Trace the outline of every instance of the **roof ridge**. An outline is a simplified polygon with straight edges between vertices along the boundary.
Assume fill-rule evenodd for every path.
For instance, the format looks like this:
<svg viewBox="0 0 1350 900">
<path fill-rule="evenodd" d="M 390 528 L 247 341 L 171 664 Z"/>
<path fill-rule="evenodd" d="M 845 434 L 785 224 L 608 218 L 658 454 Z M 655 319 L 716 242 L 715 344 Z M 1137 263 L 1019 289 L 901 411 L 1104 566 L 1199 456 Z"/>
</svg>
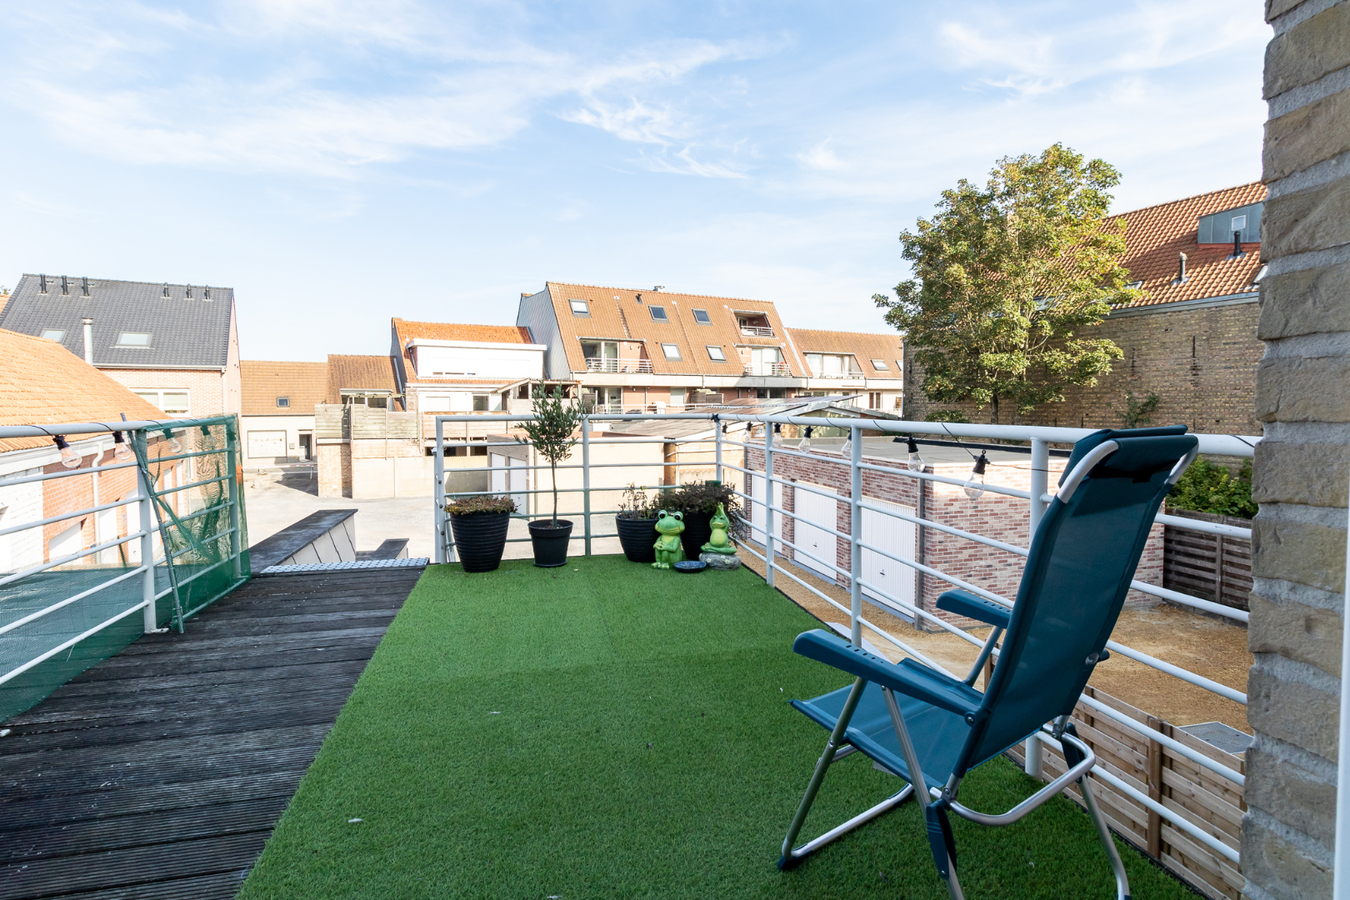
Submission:
<svg viewBox="0 0 1350 900">
<path fill-rule="evenodd" d="M 518 329 L 522 327 L 514 324 L 503 325 L 462 322 L 434 321 L 428 320 L 406 320 L 395 317 L 390 321 L 406 324 L 420 325 L 453 326 L 484 327 L 490 328 L 513 329 Z"/>
<path fill-rule="evenodd" d="M 1107 218 L 1113 219 L 1157 208 L 1176 205 L 1218 194 L 1239 190 L 1256 186 L 1264 186 L 1263 182 L 1259 180 L 1209 191 L 1174 200 L 1158 203 L 1110 214 Z"/>
<path fill-rule="evenodd" d="M 774 304 L 773 300 L 763 300 L 746 297 L 734 297 L 722 295 L 707 295 L 673 291 L 665 289 L 658 291 L 648 288 L 633 288 L 568 282 L 546 281 L 546 286 L 555 285 L 561 287 L 569 287 L 588 288 L 598 290 L 612 290 L 627 291 L 635 293 L 653 293 L 662 295 L 679 296 L 712 300 L 726 300 L 744 302 Z"/>
<path fill-rule="evenodd" d="M 233 286 L 212 283 L 204 281 L 191 283 L 185 282 L 181 283 L 175 282 L 156 281 L 152 282 L 146 281 L 100 277 L 83 275 L 73 276 L 63 273 L 35 273 L 23 272 L 22 277 L 38 278 L 45 274 L 50 278 L 60 278 L 64 275 L 68 278 L 88 278 L 92 282 L 97 281 L 101 282 L 160 287 L 166 284 L 173 287 L 186 287 L 190 285 L 225 290 L 234 291 Z"/>
<path fill-rule="evenodd" d="M 812 331 L 832 334 L 877 337 L 890 337 L 903 338 L 904 336 L 899 331 L 891 332 L 863 332 L 829 329 L 794 327 L 788 327 L 787 330 L 791 332 Z"/>
</svg>

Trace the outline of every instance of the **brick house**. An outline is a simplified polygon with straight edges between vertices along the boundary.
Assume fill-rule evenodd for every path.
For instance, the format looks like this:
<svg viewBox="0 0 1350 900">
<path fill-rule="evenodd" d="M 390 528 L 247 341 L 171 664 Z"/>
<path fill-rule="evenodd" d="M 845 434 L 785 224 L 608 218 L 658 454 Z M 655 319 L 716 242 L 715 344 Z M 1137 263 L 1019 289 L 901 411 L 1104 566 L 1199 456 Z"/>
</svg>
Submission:
<svg viewBox="0 0 1350 900">
<path fill-rule="evenodd" d="M 1024 424 L 1084 427 L 1121 427 L 1127 392 L 1140 401 L 1153 392 L 1161 401 L 1152 418 L 1155 423 L 1186 423 L 1193 431 L 1260 435 L 1261 427 L 1253 413 L 1255 372 L 1264 348 L 1257 337 L 1258 285 L 1264 270 L 1261 260 L 1260 225 L 1266 192 L 1259 181 L 1117 215 L 1111 219 L 1126 222 L 1126 251 L 1123 262 L 1144 297 L 1133 303 L 1113 309 L 1107 319 L 1083 334 L 1113 340 L 1125 354 L 1095 386 L 1069 387 L 1063 403 L 1047 404 L 1018 420 Z M 972 421 L 985 421 L 990 413 L 967 405 L 930 402 L 922 392 L 923 369 L 907 358 L 905 418 L 922 420 L 931 409 L 962 407 Z"/>
<path fill-rule="evenodd" d="M 315 435 L 317 443 L 318 488 L 320 497 L 386 497 L 431 494 L 429 473 L 421 486 L 423 471 L 432 471 L 421 461 L 425 455 L 418 439 L 416 414 L 407 411 L 390 356 L 329 354 L 327 365 L 327 381 L 324 402 L 315 405 Z"/>
<path fill-rule="evenodd" d="M 903 337 L 897 333 L 858 333 L 792 328 L 790 335 L 807 362 L 809 373 L 805 387 L 795 392 L 797 396 L 816 394 L 823 396 L 845 393 L 858 393 L 868 409 L 900 412 L 903 398 Z"/>
<path fill-rule="evenodd" d="M 212 286 L 159 284 L 78 277 L 25 274 L 0 312 L 0 328 L 53 340 L 174 418 L 192 418 L 237 413 L 241 410 L 241 383 L 237 319 L 233 289 Z"/>
<path fill-rule="evenodd" d="M 52 341 L 0 329 L 0 425 L 118 421 L 124 413 L 129 420 L 163 420 L 162 411 Z M 124 468 L 105 472 L 0 487 L 0 529 L 60 516 L 65 513 L 137 497 L 136 469 Z M 138 510 L 131 504 L 0 536 L 0 572 L 12 573 L 139 530 Z M 49 438 L 15 438 L 0 440 L 0 478 L 65 472 L 57 447 Z M 70 439 L 70 445 L 83 457 L 75 472 L 111 461 L 112 435 L 106 434 Z M 75 560 L 72 566 L 116 562 L 117 547 Z M 140 547 L 123 545 L 135 557 Z"/>
<path fill-rule="evenodd" d="M 243 451 L 246 464 L 262 464 L 291 461 L 315 460 L 314 430 L 315 426 L 315 406 L 325 401 L 328 390 L 328 362 L 246 361 L 240 363 L 242 396 L 241 422 Z"/>
</svg>

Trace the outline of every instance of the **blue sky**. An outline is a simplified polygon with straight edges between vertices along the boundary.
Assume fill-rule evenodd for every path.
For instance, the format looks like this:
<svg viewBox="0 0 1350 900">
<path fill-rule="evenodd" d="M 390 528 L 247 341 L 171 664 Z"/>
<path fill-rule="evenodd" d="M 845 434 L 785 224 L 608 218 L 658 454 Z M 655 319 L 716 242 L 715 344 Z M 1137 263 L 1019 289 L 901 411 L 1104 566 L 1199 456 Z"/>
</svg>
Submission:
<svg viewBox="0 0 1350 900">
<path fill-rule="evenodd" d="M 387 353 L 389 318 L 513 324 L 519 295 L 551 280 L 771 299 L 791 326 L 860 330 L 885 328 L 870 298 L 905 276 L 896 238 L 961 176 L 982 181 L 996 159 L 1064 143 L 1122 169 L 1115 209 L 1121 211 L 1259 179 L 1262 126 L 1261 67 L 1268 35 L 1260 0 L 1173 0 L 1169 2 L 581 2 L 419 2 L 412 0 L 234 0 L 212 4 L 1 0 L 0 284 L 12 286 L 24 272 L 233 286 L 239 305 L 243 356 L 250 359 L 323 359 L 326 353 Z"/>
</svg>

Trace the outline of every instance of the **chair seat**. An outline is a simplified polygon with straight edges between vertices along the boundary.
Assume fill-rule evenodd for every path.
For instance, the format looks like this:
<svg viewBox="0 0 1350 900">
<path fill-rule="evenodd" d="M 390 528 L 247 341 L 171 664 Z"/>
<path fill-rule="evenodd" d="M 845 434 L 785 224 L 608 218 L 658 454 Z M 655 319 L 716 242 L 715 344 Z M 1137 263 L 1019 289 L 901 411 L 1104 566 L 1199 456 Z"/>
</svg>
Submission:
<svg viewBox="0 0 1350 900">
<path fill-rule="evenodd" d="M 968 736 L 969 727 L 961 716 L 896 692 L 895 698 L 910 734 L 928 787 L 940 789 L 946 785 Z M 869 681 L 845 733 L 845 739 L 861 752 L 907 781 L 911 780 L 880 686 Z M 828 731 L 834 728 L 851 688 L 847 686 L 811 700 L 792 700 L 791 705 Z M 971 769 L 999 754 L 995 753 L 973 765 Z"/>
</svg>

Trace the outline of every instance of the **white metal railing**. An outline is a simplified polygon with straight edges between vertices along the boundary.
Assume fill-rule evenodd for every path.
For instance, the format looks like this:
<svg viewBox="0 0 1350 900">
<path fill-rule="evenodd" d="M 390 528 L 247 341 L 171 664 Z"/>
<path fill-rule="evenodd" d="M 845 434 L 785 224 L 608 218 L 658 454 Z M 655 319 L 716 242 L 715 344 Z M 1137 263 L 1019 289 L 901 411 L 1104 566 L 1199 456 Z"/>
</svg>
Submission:
<svg viewBox="0 0 1350 900">
<path fill-rule="evenodd" d="M 790 367 L 787 363 L 781 362 L 774 363 L 762 363 L 758 365 L 748 365 L 743 367 L 743 374 L 749 376 L 791 376 L 791 371 Z"/>
<path fill-rule="evenodd" d="M 631 374 L 636 373 L 652 373 L 652 362 L 648 359 L 626 360 L 607 358 L 589 357 L 585 360 L 588 372 L 597 372 Z"/>
<path fill-rule="evenodd" d="M 774 334 L 772 327 L 766 326 L 757 326 L 742 324 L 740 327 L 740 331 L 743 336 L 773 338 Z"/>
<path fill-rule="evenodd" d="M 237 418 L 233 416 L 202 419 L 0 426 L 0 439 L 61 436 L 78 468 L 56 467 L 55 446 L 50 459 L 36 458 L 8 465 L 16 473 L 0 477 L 0 489 L 10 501 L 0 534 L 10 572 L 0 574 L 0 601 L 37 597 L 35 607 L 0 623 L 0 650 L 0 685 L 12 680 L 140 611 L 142 632 L 160 631 L 156 603 L 220 565 L 233 565 L 231 589 L 248 574 L 241 570 L 243 517 L 239 488 L 233 474 L 215 478 L 193 478 L 198 458 L 224 454 L 228 460 L 221 467 L 234 474 L 239 455 Z M 176 527 L 214 512 L 228 518 L 228 529 L 210 534 L 210 543 L 229 538 L 228 556 L 179 580 L 164 556 L 163 527 Z M 186 496 L 185 492 L 226 481 L 222 503 L 194 510 L 190 502 L 160 501 L 171 507 L 189 507 L 175 522 L 161 524 L 155 498 Z M 48 504 L 48 484 L 63 479 L 89 479 L 68 494 L 76 496 L 87 488 L 92 504 L 64 510 L 60 493 Z M 53 556 L 47 538 L 47 528 L 74 520 L 80 528 L 79 546 Z M 114 449 L 133 446 L 141 456 L 158 467 L 168 463 L 176 481 L 172 486 L 150 483 L 150 474 L 129 453 L 124 460 Z M 100 502 L 100 487 L 108 488 L 114 474 L 124 481 L 126 470 L 134 470 L 134 493 L 108 502 Z M 196 450 L 198 427 L 205 435 L 212 426 L 223 426 L 224 439 L 219 447 Z M 133 601 L 113 589 L 130 581 L 140 582 Z M 126 510 L 125 527 L 114 514 L 108 535 L 103 514 Z M 81 521 L 94 516 L 92 542 L 86 539 Z M 214 596 L 191 610 L 177 610 L 178 621 L 215 600 Z M 56 613 L 73 608 L 78 612 L 64 625 Z M 106 565 L 102 554 L 116 551 L 120 564 Z M 190 548 L 172 554 L 175 559 L 191 552 Z M 52 503 L 60 510 L 46 514 Z"/>
<path fill-rule="evenodd" d="M 921 531 L 928 528 L 1003 552 L 1026 556 L 1027 548 L 933 520 L 870 502 L 862 491 L 864 472 L 960 486 L 964 480 L 864 459 L 862 435 L 907 435 L 1012 441 L 1030 445 L 1030 490 L 985 483 L 984 491 L 1027 501 L 1028 535 L 1033 533 L 1053 495 L 1048 492 L 1050 444 L 1071 444 L 1092 433 L 1092 429 L 1007 426 L 805 416 L 744 414 L 721 411 L 664 414 L 591 415 L 582 430 L 580 463 L 558 466 L 582 471 L 582 486 L 559 490 L 559 494 L 581 492 L 585 554 L 591 554 L 593 539 L 616 536 L 593 534 L 591 517 L 614 512 L 591 510 L 589 496 L 593 490 L 619 490 L 624 482 L 601 485 L 592 482 L 592 470 L 655 465 L 651 462 L 591 464 L 591 447 L 603 441 L 590 437 L 591 423 L 601 421 L 709 420 L 709 429 L 678 440 L 657 437 L 639 441 L 680 446 L 714 444 L 713 461 L 662 460 L 661 465 L 710 467 L 720 482 L 729 471 L 764 479 L 764 497 L 739 489 L 751 533 L 760 536 L 759 548 L 740 540 L 741 549 L 765 563 L 765 578 L 770 585 L 782 574 L 849 618 L 852 642 L 860 647 L 865 627 L 901 651 L 943 671 L 948 670 L 863 615 L 864 590 L 916 620 L 924 620 L 979 648 L 983 642 L 920 604 L 896 597 L 882 587 L 868 582 L 861 569 L 864 549 L 1005 606 L 1013 605 L 1010 599 L 896 550 L 866 542 L 862 530 L 863 509 L 905 520 Z M 851 547 L 850 565 L 822 559 L 776 533 L 775 516 L 797 517 L 796 513 L 772 503 L 774 484 L 790 484 L 797 490 L 813 491 L 809 486 L 774 475 L 774 457 L 797 457 L 839 466 L 847 473 L 850 495 L 829 495 L 850 506 L 850 533 L 824 527 Z M 1246 782 L 1243 774 L 1085 695 L 1082 701 L 1104 716 L 1239 786 Z M 774 425 L 831 426 L 848 432 L 847 455 L 794 450 L 775 440 Z M 1112 640 L 1107 645 L 1113 652 L 1217 696 L 1246 705 L 1245 693 Z M 846 607 L 784 566 L 780 546 L 826 567 L 850 590 L 850 605 Z M 1134 579 L 1131 587 L 1180 605 L 1245 623 L 1248 613 Z M 1252 458 L 1259 436 L 1197 434 L 1200 454 Z M 454 559 L 444 508 L 446 498 L 442 452 L 438 448 L 435 491 L 437 563 Z M 1236 863 L 1237 852 L 1167 807 L 1148 807 L 1214 852 Z M 1159 514 L 1156 521 L 1180 528 L 1250 538 L 1251 530 Z M 763 453 L 762 470 L 726 460 L 727 448 L 740 448 L 744 464 L 752 448 Z M 1026 767 L 1029 773 L 1041 774 L 1040 740 L 1034 737 L 1027 742 Z M 729 425 L 747 436 L 749 427 L 763 427 L 763 439 L 739 441 L 727 433 Z M 484 421 L 523 421 L 532 416 L 476 416 Z M 441 420 L 437 419 L 437 447 L 445 447 Z M 506 467 L 513 471 L 537 471 L 547 465 Z M 754 507 L 764 509 L 763 524 L 755 524 Z M 539 489 L 513 493 L 547 493 Z"/>
</svg>

